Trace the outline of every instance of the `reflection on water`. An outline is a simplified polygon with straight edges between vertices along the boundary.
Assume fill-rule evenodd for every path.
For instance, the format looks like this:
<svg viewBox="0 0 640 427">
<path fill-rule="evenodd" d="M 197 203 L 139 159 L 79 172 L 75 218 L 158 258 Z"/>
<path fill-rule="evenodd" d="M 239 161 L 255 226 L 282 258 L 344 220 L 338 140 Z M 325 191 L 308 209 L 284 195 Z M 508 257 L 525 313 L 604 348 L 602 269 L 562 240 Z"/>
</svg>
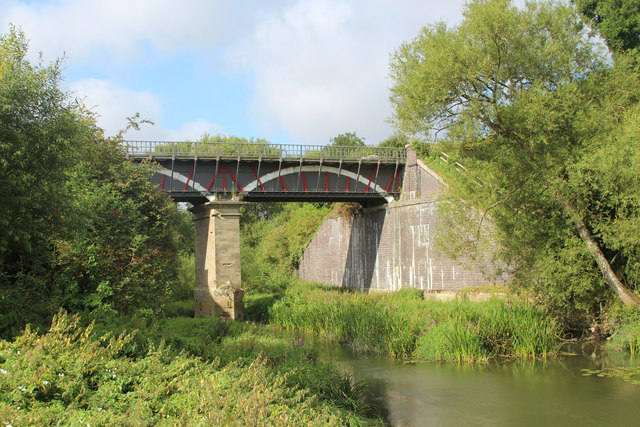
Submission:
<svg viewBox="0 0 640 427">
<path fill-rule="evenodd" d="M 374 397 L 373 401 L 392 426 L 640 426 L 640 385 L 630 384 L 617 379 L 582 376 L 582 368 L 596 369 L 631 362 L 622 360 L 611 361 L 605 357 L 596 359 L 579 356 L 569 356 L 547 361 L 520 361 L 507 364 L 481 365 L 465 365 L 413 364 L 376 356 L 361 357 L 338 345 L 306 336 L 307 342 L 319 349 L 322 359 L 334 361 L 353 375 L 356 380 L 366 380 Z"/>
</svg>

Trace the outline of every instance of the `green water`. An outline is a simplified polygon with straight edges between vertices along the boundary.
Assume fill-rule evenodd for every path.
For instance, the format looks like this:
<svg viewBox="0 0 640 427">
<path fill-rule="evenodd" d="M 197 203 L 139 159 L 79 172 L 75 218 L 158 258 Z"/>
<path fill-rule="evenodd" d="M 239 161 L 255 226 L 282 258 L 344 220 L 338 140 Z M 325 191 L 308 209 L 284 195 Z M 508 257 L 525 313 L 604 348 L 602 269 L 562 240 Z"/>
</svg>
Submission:
<svg viewBox="0 0 640 427">
<path fill-rule="evenodd" d="M 376 356 L 359 356 L 336 344 L 307 337 L 309 343 L 320 350 L 321 358 L 335 362 L 353 375 L 356 380 L 366 380 L 372 393 L 371 402 L 392 426 L 640 426 L 640 385 L 634 385 L 618 379 L 582 376 L 581 368 L 598 369 L 611 366 L 628 366 L 634 362 L 622 359 L 614 360 L 604 355 L 595 358 L 579 355 L 562 357 L 544 362 L 528 361 L 504 364 L 465 366 L 433 364 L 414 364 Z"/>
</svg>

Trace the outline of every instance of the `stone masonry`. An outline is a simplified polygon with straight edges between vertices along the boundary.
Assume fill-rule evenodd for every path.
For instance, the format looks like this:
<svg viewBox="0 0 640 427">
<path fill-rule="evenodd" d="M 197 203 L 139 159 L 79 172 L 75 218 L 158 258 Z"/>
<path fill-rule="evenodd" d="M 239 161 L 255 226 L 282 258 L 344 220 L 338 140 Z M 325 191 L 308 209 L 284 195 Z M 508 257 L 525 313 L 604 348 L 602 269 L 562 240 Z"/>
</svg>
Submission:
<svg viewBox="0 0 640 427">
<path fill-rule="evenodd" d="M 362 210 L 352 217 L 339 217 L 327 218 L 306 249 L 299 265 L 298 275 L 305 280 L 320 282 L 336 286 L 354 288 L 364 291 L 389 291 L 410 287 L 432 292 L 447 290 L 458 290 L 468 287 L 505 282 L 505 278 L 493 279 L 485 277 L 482 267 L 467 260 L 453 260 L 435 251 L 433 243 L 439 224 L 436 198 L 443 190 L 444 184 L 440 178 L 417 158 L 413 150 L 409 149 L 403 185 L 403 196 L 401 200 L 386 206 Z"/>
<path fill-rule="evenodd" d="M 236 320 L 244 319 L 243 291 L 241 287 L 239 222 L 240 215 L 239 208 L 243 202 L 231 201 L 215 201 L 193 208 L 195 228 L 196 284 L 194 292 L 195 304 L 195 317 L 208 317 L 212 316 L 227 317 Z"/>
</svg>

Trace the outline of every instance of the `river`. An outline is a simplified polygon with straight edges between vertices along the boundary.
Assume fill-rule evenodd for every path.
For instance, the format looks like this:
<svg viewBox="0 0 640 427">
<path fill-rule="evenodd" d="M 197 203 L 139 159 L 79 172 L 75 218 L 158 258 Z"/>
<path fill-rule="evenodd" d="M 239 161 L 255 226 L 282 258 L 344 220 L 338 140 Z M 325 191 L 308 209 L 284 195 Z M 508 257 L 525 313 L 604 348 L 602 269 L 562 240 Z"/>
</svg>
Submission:
<svg viewBox="0 0 640 427">
<path fill-rule="evenodd" d="M 635 385 L 616 378 L 601 378 L 594 376 L 584 376 L 581 369 L 600 369 L 607 366 L 634 365 L 627 359 L 612 360 L 605 355 L 594 358 L 580 355 L 564 356 L 545 361 L 525 361 L 497 364 L 463 365 L 409 363 L 385 357 L 356 355 L 346 348 L 335 343 L 306 336 L 306 341 L 319 350 L 321 359 L 331 361 L 346 369 L 357 381 L 366 380 L 372 395 L 371 402 L 391 426 L 640 426 L 640 385 Z"/>
</svg>

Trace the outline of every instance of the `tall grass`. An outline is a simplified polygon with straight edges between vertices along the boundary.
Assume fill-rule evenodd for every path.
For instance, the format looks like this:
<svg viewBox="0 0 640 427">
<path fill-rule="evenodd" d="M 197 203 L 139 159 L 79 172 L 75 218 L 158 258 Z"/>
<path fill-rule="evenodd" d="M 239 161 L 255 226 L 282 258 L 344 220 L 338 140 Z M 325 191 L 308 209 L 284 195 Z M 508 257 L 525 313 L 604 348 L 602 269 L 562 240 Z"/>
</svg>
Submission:
<svg viewBox="0 0 640 427">
<path fill-rule="evenodd" d="M 449 302 L 424 301 L 417 290 L 405 290 L 388 294 L 366 294 L 345 292 L 316 285 L 300 284 L 289 289 L 284 298 L 274 304 L 270 311 L 270 322 L 290 328 L 298 328 L 327 336 L 347 343 L 359 351 L 392 355 L 396 357 L 411 357 L 419 359 L 465 362 L 475 362 L 498 358 L 544 358 L 555 352 L 557 326 L 543 311 L 522 302 L 508 303 L 498 299 L 482 302 L 457 301 Z"/>
<path fill-rule="evenodd" d="M 627 352 L 633 357 L 640 355 L 640 311 L 636 311 L 628 310 L 621 316 L 622 318 L 612 334 L 607 344 L 607 347 L 612 350 L 623 352 Z"/>
</svg>

